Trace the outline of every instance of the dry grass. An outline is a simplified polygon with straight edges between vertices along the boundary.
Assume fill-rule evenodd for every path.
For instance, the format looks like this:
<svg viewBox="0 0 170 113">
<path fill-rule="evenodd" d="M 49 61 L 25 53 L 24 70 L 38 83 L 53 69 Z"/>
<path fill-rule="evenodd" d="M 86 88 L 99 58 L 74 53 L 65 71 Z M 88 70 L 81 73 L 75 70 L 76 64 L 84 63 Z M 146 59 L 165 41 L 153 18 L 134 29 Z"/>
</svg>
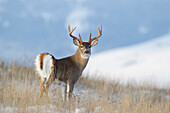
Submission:
<svg viewBox="0 0 170 113">
<path fill-rule="evenodd" d="M 61 93 L 60 88 L 55 83 L 51 86 L 50 91 L 50 96 L 41 98 L 39 96 L 39 88 L 38 79 L 35 75 L 33 69 L 16 64 L 18 63 L 13 63 L 7 66 L 4 62 L 0 62 L 0 112 L 5 112 L 14 113 L 23 112 L 28 113 L 32 112 L 37 113 L 42 112 L 40 113 L 53 112 L 83 112 L 110 113 L 158 113 L 166 113 L 170 112 L 170 89 L 155 89 L 147 87 L 143 87 L 137 88 L 129 85 L 127 86 L 122 86 L 117 83 L 108 83 L 101 81 L 94 80 L 90 80 L 87 78 L 81 78 L 76 85 L 74 95 L 70 103 L 64 102 L 61 97 Z"/>
</svg>

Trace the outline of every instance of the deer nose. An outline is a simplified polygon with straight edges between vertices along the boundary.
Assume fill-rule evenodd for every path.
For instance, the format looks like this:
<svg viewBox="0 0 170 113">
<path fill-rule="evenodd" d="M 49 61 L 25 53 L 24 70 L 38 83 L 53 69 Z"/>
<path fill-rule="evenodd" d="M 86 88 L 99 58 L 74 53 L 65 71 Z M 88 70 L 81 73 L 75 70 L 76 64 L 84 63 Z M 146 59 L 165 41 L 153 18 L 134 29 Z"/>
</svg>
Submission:
<svg viewBox="0 0 170 113">
<path fill-rule="evenodd" d="M 89 51 L 85 51 L 86 54 L 89 54 Z"/>
</svg>

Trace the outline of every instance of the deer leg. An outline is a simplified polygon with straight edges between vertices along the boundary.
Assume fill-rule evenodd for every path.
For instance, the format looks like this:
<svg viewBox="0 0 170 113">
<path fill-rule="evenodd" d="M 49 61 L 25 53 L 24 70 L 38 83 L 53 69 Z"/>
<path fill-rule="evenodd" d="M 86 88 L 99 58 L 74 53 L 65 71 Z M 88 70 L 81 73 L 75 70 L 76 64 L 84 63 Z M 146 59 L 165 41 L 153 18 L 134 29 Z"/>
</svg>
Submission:
<svg viewBox="0 0 170 113">
<path fill-rule="evenodd" d="M 67 85 L 67 100 L 70 101 L 71 99 L 74 86 L 73 84 L 69 82 Z"/>
<path fill-rule="evenodd" d="M 71 84 L 67 81 L 66 83 L 62 82 L 61 84 L 62 88 L 62 93 L 63 101 L 67 101 L 65 100 L 69 101 L 71 98 L 73 90 L 73 86 L 75 86 Z"/>
<path fill-rule="evenodd" d="M 39 89 L 40 93 L 40 97 L 42 97 L 44 90 L 44 86 L 40 86 L 40 91 Z"/>
<path fill-rule="evenodd" d="M 61 82 L 62 92 L 63 101 L 67 100 L 66 99 L 67 87 L 65 83 L 63 82 Z"/>
<path fill-rule="evenodd" d="M 44 91 L 44 87 L 42 82 L 41 77 L 39 77 L 40 89 L 39 88 L 40 93 L 40 97 L 42 97 Z"/>
<path fill-rule="evenodd" d="M 48 98 L 48 92 L 49 86 L 50 85 L 46 84 L 44 86 L 45 92 L 45 94 Z"/>
<path fill-rule="evenodd" d="M 66 90 L 66 96 L 68 102 L 68 100 L 70 88 L 68 80 L 66 84 L 66 88 L 67 92 Z"/>
<path fill-rule="evenodd" d="M 45 91 L 45 95 L 48 96 L 48 91 L 50 86 L 55 79 L 54 77 L 50 76 L 49 80 L 44 84 Z"/>
</svg>

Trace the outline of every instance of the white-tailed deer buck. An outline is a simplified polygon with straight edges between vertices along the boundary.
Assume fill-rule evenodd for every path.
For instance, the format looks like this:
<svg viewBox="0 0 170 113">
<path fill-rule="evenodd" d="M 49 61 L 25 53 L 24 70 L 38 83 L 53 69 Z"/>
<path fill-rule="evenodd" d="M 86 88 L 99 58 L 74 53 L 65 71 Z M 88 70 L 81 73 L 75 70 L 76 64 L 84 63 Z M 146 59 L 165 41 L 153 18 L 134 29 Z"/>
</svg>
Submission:
<svg viewBox="0 0 170 113">
<path fill-rule="evenodd" d="M 60 59 L 56 59 L 50 54 L 49 53 L 45 53 L 39 54 L 36 58 L 34 62 L 35 68 L 35 70 L 39 77 L 40 89 L 40 95 L 41 97 L 44 91 L 48 97 L 48 89 L 51 83 L 56 79 L 65 83 L 64 89 L 63 91 L 64 95 L 64 99 L 68 98 L 70 99 L 71 98 L 74 86 L 74 85 L 81 75 L 88 62 L 89 58 L 91 54 L 91 48 L 92 46 L 96 46 L 98 42 L 98 38 L 102 35 L 102 24 L 100 29 L 98 26 L 98 36 L 95 37 L 91 39 L 91 32 L 90 34 L 89 41 L 87 42 L 83 42 L 79 33 L 79 38 L 76 37 L 72 35 L 72 33 L 76 28 L 76 27 L 71 30 L 70 29 L 70 25 L 68 25 L 69 36 L 73 38 L 73 42 L 78 48 L 75 54 L 71 56 L 64 58 Z"/>
</svg>

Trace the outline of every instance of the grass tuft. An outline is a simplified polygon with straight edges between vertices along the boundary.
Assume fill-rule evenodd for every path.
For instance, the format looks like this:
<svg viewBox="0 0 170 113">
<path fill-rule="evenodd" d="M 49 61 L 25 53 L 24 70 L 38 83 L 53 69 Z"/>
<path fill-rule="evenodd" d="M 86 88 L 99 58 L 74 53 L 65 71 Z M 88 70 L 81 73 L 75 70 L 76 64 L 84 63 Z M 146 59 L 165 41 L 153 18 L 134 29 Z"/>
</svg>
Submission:
<svg viewBox="0 0 170 113">
<path fill-rule="evenodd" d="M 30 113 L 34 112 L 37 113 L 42 112 L 40 113 L 53 112 L 85 112 L 104 113 L 102 112 L 111 113 L 115 112 L 120 113 L 130 112 L 137 113 L 166 113 L 170 112 L 170 89 L 155 89 L 147 87 L 134 87 L 130 85 L 123 86 L 115 82 L 109 83 L 102 81 L 96 80 L 92 80 L 88 78 L 81 77 L 76 85 L 74 90 L 74 94 L 70 103 L 65 102 L 64 103 L 62 99 L 60 86 L 56 85 L 56 82 L 51 85 L 49 92 L 49 97 L 42 96 L 44 97 L 40 98 L 39 95 L 39 88 L 38 77 L 34 73 L 33 69 L 25 66 L 19 65 L 16 63 L 12 63 L 9 65 L 5 64 L 2 60 L 0 63 L 0 112 L 11 112 L 9 113 L 22 112 Z"/>
</svg>

